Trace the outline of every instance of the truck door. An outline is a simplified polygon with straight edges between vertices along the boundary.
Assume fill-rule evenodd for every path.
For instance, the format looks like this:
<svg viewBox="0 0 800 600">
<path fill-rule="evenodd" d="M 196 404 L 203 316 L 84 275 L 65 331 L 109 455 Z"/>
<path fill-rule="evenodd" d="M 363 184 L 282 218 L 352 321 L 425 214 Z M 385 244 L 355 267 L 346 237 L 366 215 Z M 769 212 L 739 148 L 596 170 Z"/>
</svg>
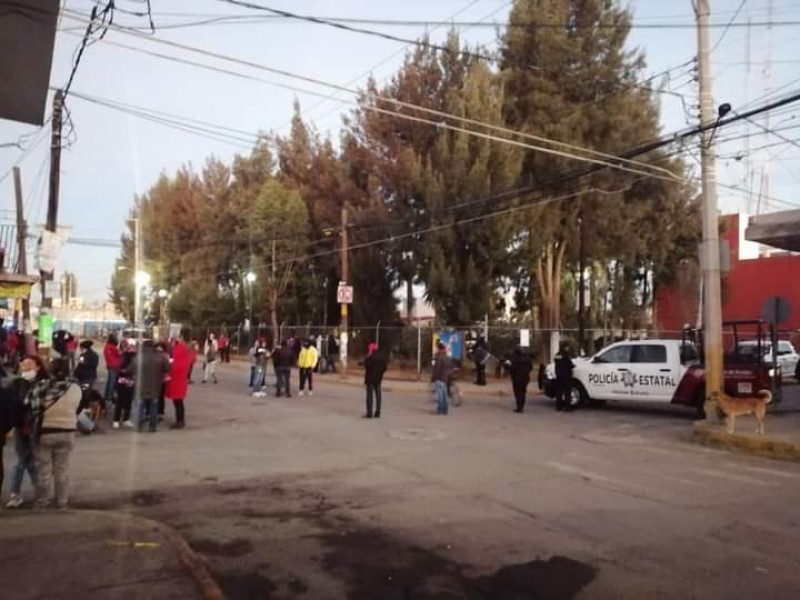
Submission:
<svg viewBox="0 0 800 600">
<path fill-rule="evenodd" d="M 631 395 L 633 399 L 651 402 L 671 402 L 679 380 L 678 370 L 680 365 L 677 355 L 671 362 L 669 359 L 667 345 L 659 343 L 639 343 L 632 346 L 631 357 L 633 372 L 635 376 L 631 388 Z"/>
<path fill-rule="evenodd" d="M 592 360 L 589 366 L 587 380 L 587 392 L 591 398 L 603 400 L 626 399 L 630 397 L 630 388 L 626 383 L 632 377 L 631 366 L 631 343 L 621 343 L 610 347 L 596 355 Z"/>
</svg>

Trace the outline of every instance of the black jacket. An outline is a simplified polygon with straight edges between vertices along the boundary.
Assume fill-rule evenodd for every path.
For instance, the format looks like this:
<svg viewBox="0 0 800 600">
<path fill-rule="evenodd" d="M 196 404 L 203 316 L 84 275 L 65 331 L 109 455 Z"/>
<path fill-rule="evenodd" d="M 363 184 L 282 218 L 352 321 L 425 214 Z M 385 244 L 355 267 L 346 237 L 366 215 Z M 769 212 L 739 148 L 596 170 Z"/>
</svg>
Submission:
<svg viewBox="0 0 800 600">
<path fill-rule="evenodd" d="M 95 351 L 89 348 L 80 355 L 74 374 L 76 379 L 81 383 L 95 381 L 97 378 L 97 371 L 99 363 L 99 356 Z"/>
<path fill-rule="evenodd" d="M 365 372 L 364 379 L 364 384 L 380 385 L 388 366 L 388 360 L 382 353 L 374 352 L 364 359 Z"/>
<path fill-rule="evenodd" d="M 556 380 L 560 382 L 569 382 L 572 378 L 573 371 L 575 366 L 571 358 L 565 354 L 560 353 L 555 356 L 554 360 Z"/>
<path fill-rule="evenodd" d="M 275 369 L 280 368 L 290 369 L 294 365 L 296 361 L 294 353 L 289 347 L 282 347 L 272 355 Z"/>
<path fill-rule="evenodd" d="M 530 382 L 530 376 L 533 366 L 531 358 L 524 354 L 514 354 L 509 361 L 509 370 L 512 381 L 519 384 L 526 384 Z"/>
</svg>

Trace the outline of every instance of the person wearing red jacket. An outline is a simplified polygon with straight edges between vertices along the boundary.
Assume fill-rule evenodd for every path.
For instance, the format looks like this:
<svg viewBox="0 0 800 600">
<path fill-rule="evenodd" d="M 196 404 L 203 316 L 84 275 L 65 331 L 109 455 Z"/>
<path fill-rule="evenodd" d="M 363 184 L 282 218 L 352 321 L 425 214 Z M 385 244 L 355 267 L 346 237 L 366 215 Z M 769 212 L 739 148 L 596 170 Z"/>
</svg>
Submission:
<svg viewBox="0 0 800 600">
<path fill-rule="evenodd" d="M 173 349 L 171 361 L 172 366 L 170 371 L 171 377 L 166 384 L 165 393 L 165 397 L 169 399 L 173 402 L 175 409 L 176 422 L 169 427 L 172 429 L 181 429 L 185 427 L 185 410 L 184 401 L 188 391 L 188 383 L 190 367 L 191 363 L 190 358 L 190 351 L 186 344 L 182 339 L 176 341 Z"/>
<path fill-rule="evenodd" d="M 115 334 L 110 334 L 103 349 L 103 354 L 107 369 L 107 377 L 104 394 L 104 400 L 107 402 L 111 400 L 116 388 L 116 384 L 122 362 L 122 355 L 119 348 L 119 343 Z"/>
</svg>

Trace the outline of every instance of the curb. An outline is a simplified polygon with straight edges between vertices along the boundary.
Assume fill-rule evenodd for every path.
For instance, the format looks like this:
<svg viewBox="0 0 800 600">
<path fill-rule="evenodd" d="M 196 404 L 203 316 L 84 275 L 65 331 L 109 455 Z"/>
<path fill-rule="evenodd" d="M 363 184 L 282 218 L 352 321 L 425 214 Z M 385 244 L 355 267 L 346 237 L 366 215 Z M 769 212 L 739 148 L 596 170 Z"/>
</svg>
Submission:
<svg viewBox="0 0 800 600">
<path fill-rule="evenodd" d="M 195 581 L 201 590 L 204 600 L 224 600 L 225 596 L 221 589 L 211 575 L 206 564 L 196 552 L 192 550 L 185 538 L 175 529 L 165 524 L 148 518 L 125 512 L 107 511 L 79 510 L 74 512 L 80 512 L 86 514 L 96 514 L 106 516 L 112 515 L 116 518 L 132 519 L 144 523 L 157 529 L 175 547 L 180 561 Z"/>
<path fill-rule="evenodd" d="M 692 441 L 704 445 L 716 448 L 741 452 L 773 459 L 780 460 L 800 462 L 800 444 L 766 438 L 755 434 L 746 434 L 740 433 L 728 434 L 722 427 L 707 424 L 701 420 L 693 424 Z"/>
</svg>

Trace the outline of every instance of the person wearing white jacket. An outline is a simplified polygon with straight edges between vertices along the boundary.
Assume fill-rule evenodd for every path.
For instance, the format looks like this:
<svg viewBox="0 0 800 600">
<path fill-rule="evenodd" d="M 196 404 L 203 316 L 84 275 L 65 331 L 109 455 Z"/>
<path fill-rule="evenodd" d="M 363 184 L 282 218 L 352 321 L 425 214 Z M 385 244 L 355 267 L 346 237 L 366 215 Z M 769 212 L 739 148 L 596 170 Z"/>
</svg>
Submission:
<svg viewBox="0 0 800 600">
<path fill-rule="evenodd" d="M 216 367 L 219 349 L 217 340 L 214 334 L 210 333 L 205 342 L 204 347 L 204 373 L 202 383 L 206 383 L 209 379 L 213 381 L 214 385 L 218 383 L 216 372 Z"/>
</svg>

